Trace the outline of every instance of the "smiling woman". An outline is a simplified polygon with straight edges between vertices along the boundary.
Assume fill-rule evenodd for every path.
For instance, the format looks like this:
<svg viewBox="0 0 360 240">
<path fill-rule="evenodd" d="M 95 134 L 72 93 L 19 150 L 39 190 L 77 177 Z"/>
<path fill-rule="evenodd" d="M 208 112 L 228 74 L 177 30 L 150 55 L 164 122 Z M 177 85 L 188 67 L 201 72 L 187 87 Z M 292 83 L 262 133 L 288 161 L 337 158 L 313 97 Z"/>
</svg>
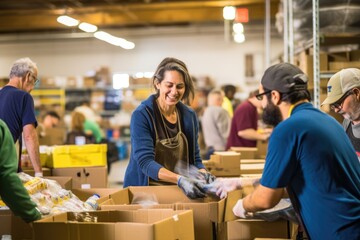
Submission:
<svg viewBox="0 0 360 240">
<path fill-rule="evenodd" d="M 182 102 L 187 101 L 194 96 L 194 85 L 186 66 L 181 60 L 174 58 L 165 58 L 159 65 L 153 77 L 153 83 L 156 93 L 152 95 L 146 100 L 133 112 L 130 125 L 132 150 L 128 167 L 125 174 L 124 187 L 131 186 L 160 185 L 177 184 L 189 198 L 201 198 L 205 196 L 205 190 L 202 188 L 203 184 L 211 182 L 214 178 L 210 173 L 208 173 L 202 163 L 199 153 L 198 138 L 198 120 L 196 114 L 193 110 Z M 183 168 L 178 166 L 184 166 L 185 169 L 193 168 L 198 169 L 192 175 L 188 173 L 183 177 Z"/>
</svg>

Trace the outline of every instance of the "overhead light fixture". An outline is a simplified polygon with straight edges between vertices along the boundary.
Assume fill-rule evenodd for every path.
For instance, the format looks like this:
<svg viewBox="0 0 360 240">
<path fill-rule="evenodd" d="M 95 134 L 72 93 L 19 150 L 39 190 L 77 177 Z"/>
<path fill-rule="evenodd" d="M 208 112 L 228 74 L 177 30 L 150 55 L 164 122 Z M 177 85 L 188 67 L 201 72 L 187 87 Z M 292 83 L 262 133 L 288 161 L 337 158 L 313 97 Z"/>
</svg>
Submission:
<svg viewBox="0 0 360 240">
<path fill-rule="evenodd" d="M 116 89 L 128 88 L 129 86 L 129 75 L 127 74 L 114 74 L 113 77 L 113 88 Z"/>
<path fill-rule="evenodd" d="M 98 28 L 97 27 L 97 26 L 84 22 L 83 22 L 77 27 L 82 30 L 89 33 L 96 32 Z"/>
<path fill-rule="evenodd" d="M 65 15 L 61 15 L 63 16 L 59 16 L 57 19 L 58 22 L 67 26 L 73 27 L 71 26 L 76 26 L 80 23 L 79 22 L 78 20 Z"/>
<path fill-rule="evenodd" d="M 242 33 L 244 32 L 244 28 L 242 23 L 234 23 L 233 26 L 233 31 L 236 33 Z"/>
<path fill-rule="evenodd" d="M 94 33 L 94 36 L 99 39 L 109 43 L 116 46 L 119 46 L 125 49 L 133 49 L 135 46 L 135 44 L 122 38 L 116 37 L 110 34 L 103 31 L 98 31 Z"/>
<path fill-rule="evenodd" d="M 236 15 L 236 8 L 232 6 L 225 6 L 223 9 L 223 18 L 226 20 L 234 20 Z"/>
<path fill-rule="evenodd" d="M 234 36 L 234 41 L 238 43 L 243 43 L 245 40 L 245 35 L 242 33 L 235 33 Z"/>
<path fill-rule="evenodd" d="M 99 29 L 95 25 L 84 22 L 80 24 L 80 21 L 76 19 L 70 17 L 66 15 L 62 15 L 57 18 L 58 22 L 67 26 L 71 27 L 79 25 L 78 27 L 83 31 L 90 33 L 94 33 L 94 37 L 107 42 L 113 45 L 123 47 L 121 48 L 127 49 L 131 49 L 135 48 L 135 44 L 132 42 L 128 41 L 125 39 L 113 36 L 111 34 L 101 31 L 96 31 Z"/>
</svg>

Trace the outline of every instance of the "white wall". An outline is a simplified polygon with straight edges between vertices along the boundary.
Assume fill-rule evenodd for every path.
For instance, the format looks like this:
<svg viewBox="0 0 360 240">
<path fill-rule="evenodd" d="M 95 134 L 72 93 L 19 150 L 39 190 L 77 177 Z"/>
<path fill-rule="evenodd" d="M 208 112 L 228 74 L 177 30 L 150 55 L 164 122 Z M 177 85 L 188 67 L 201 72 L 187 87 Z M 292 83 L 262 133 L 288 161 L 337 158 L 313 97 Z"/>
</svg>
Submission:
<svg viewBox="0 0 360 240">
<path fill-rule="evenodd" d="M 155 71 L 157 65 L 163 58 L 169 56 L 176 57 L 184 61 L 188 66 L 190 73 L 195 76 L 210 76 L 216 83 L 218 87 L 227 82 L 242 87 L 245 91 L 249 88 L 245 81 L 245 54 L 253 54 L 254 58 L 255 82 L 260 79 L 264 70 L 264 37 L 262 33 L 248 35 L 246 42 L 241 44 L 230 42 L 225 42 L 223 31 L 203 31 L 180 34 L 176 34 L 171 30 L 166 34 L 130 34 L 127 38 L 136 44 L 135 50 L 126 50 L 108 44 L 94 38 L 72 39 L 63 40 L 53 39 L 42 41 L 35 40 L 23 41 L 0 41 L 0 77 L 6 77 L 12 64 L 16 59 L 27 56 L 37 63 L 39 68 L 39 76 L 69 76 L 84 75 L 89 71 L 94 70 L 102 66 L 108 66 L 112 72 L 122 72 L 132 74 L 139 71 Z M 282 40 L 280 36 L 271 40 L 271 59 L 276 59 L 282 52 Z M 254 83 L 251 88 L 258 87 Z"/>
</svg>

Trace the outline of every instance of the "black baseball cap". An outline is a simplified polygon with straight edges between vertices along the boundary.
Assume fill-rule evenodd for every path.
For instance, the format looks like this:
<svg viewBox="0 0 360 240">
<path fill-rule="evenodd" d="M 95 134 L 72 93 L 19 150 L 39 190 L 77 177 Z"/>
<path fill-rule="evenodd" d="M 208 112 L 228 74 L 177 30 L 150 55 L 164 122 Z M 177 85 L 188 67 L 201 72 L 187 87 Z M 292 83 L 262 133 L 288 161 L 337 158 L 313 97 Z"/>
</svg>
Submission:
<svg viewBox="0 0 360 240">
<path fill-rule="evenodd" d="M 272 66 L 267 69 L 264 74 L 261 80 L 261 83 L 265 89 L 275 90 L 281 93 L 288 93 L 294 91 L 303 90 L 307 90 L 307 85 L 308 79 L 304 72 L 294 65 L 287 63 L 280 63 Z"/>
</svg>

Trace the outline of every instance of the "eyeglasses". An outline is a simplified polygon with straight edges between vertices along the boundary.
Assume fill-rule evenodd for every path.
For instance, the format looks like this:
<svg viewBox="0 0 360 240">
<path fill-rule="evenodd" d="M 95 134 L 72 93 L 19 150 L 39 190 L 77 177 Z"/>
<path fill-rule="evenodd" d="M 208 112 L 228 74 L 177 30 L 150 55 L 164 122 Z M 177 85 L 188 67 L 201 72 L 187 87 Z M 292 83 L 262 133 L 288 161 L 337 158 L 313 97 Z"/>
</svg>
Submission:
<svg viewBox="0 0 360 240">
<path fill-rule="evenodd" d="M 335 109 L 341 110 L 343 106 L 343 104 L 346 98 L 354 93 L 352 92 L 354 91 L 350 90 L 344 94 L 338 101 L 332 104 L 330 104 L 330 106 L 331 110 L 335 111 Z"/>
<path fill-rule="evenodd" d="M 34 81 L 34 86 L 36 86 L 40 81 L 40 79 L 35 77 L 34 75 L 30 75 L 33 77 Z"/>
<path fill-rule="evenodd" d="M 263 96 L 269 93 L 271 93 L 272 90 L 270 90 L 256 95 L 255 96 L 259 101 L 263 100 Z"/>
</svg>

